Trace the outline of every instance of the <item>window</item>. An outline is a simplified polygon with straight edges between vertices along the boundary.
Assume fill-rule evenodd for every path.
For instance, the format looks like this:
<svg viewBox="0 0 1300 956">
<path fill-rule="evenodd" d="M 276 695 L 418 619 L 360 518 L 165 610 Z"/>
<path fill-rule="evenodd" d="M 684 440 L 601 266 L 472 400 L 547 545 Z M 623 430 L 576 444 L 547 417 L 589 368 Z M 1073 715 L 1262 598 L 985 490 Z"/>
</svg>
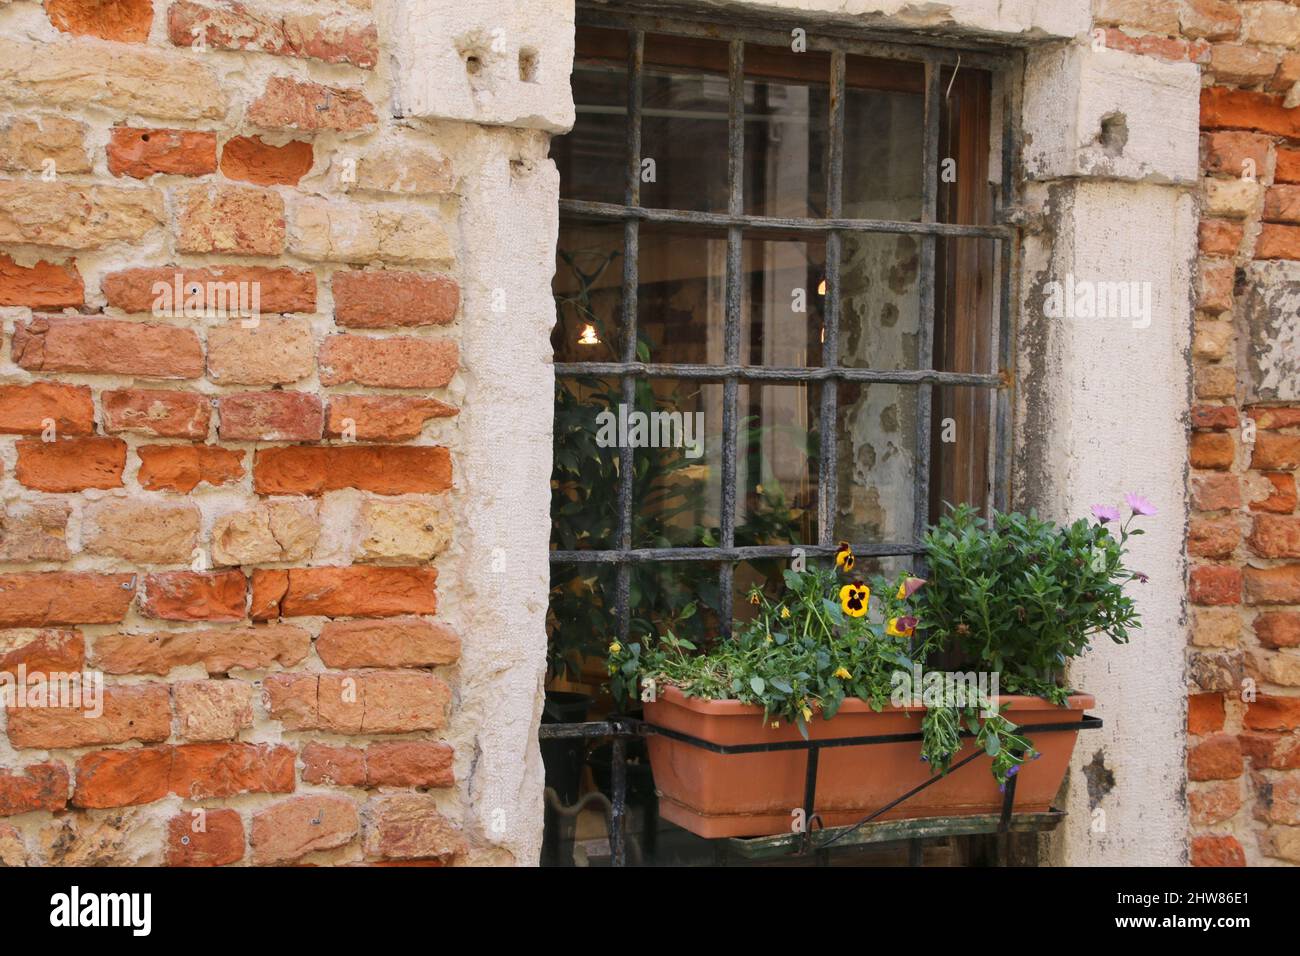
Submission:
<svg viewBox="0 0 1300 956">
<path fill-rule="evenodd" d="M 1008 476 L 1011 275 L 1015 233 L 997 220 L 1012 180 L 1000 126 L 1015 104 L 1009 63 L 983 52 L 897 46 L 872 40 L 620 16 L 603 9 L 580 16 L 573 76 L 576 128 L 552 144 L 561 179 L 554 344 L 557 376 L 550 625 L 553 686 L 598 686 L 605 644 L 671 628 L 681 636 L 714 640 L 746 613 L 745 591 L 754 583 L 777 589 L 795 547 L 812 557 L 832 554 L 839 540 L 851 541 L 866 574 L 892 572 L 916 559 L 921 532 L 946 501 L 1005 507 Z"/>
</svg>

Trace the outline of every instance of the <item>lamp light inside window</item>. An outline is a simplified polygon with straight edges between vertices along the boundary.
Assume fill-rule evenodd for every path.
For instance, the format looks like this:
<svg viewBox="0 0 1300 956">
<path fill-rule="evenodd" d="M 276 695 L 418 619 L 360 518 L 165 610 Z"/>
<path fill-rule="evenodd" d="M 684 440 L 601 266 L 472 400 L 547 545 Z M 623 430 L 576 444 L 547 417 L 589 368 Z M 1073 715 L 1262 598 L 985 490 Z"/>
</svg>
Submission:
<svg viewBox="0 0 1300 956">
<path fill-rule="evenodd" d="M 817 289 L 818 295 L 824 296 L 826 293 L 827 284 L 826 286 L 826 280 L 823 278 L 819 283 Z"/>
<path fill-rule="evenodd" d="M 586 323 L 578 339 L 578 344 L 588 346 L 599 345 L 600 341 L 593 325 Z"/>
</svg>

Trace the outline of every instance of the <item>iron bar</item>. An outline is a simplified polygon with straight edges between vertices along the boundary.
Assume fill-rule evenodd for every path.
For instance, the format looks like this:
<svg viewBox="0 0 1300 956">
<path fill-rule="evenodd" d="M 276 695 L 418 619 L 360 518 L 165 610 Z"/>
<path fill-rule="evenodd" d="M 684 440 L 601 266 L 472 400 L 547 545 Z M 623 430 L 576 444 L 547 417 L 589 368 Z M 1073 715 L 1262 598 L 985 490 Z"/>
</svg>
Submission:
<svg viewBox="0 0 1300 956">
<path fill-rule="evenodd" d="M 612 793 L 609 831 L 610 835 L 611 865 L 620 867 L 626 864 L 626 789 L 627 777 L 626 754 L 626 737 L 616 735 L 611 742 L 611 785 Z"/>
<path fill-rule="evenodd" d="M 555 375 L 564 377 L 630 375 L 648 378 L 677 378 L 710 381 L 724 381 L 730 377 L 740 380 L 779 383 L 817 382 L 837 380 L 853 382 L 904 385 L 935 384 L 953 386 L 960 385 L 993 388 L 1004 387 L 1005 383 L 998 374 L 954 372 L 925 369 L 894 370 L 839 367 L 835 368 L 813 367 L 806 368 L 739 365 L 705 365 L 665 363 L 570 362 L 554 364 Z"/>
<path fill-rule="evenodd" d="M 838 396 L 839 378 L 831 377 L 824 380 L 821 388 L 819 418 L 818 505 L 818 542 L 825 547 L 834 543 L 838 500 Z M 844 134 L 845 56 L 841 50 L 832 53 L 829 83 L 829 146 L 827 176 L 827 213 L 833 219 L 839 219 L 842 209 Z M 839 365 L 839 324 L 842 294 L 840 273 L 842 236 L 838 230 L 827 235 L 825 251 L 825 279 L 827 287 L 823 310 L 822 367 L 833 372 Z"/>
<path fill-rule="evenodd" d="M 922 222 L 932 224 L 937 218 L 940 120 L 944 102 L 939 64 L 926 63 L 926 87 L 924 109 L 922 202 Z M 914 538 L 921 541 L 929 522 L 933 384 L 927 382 L 919 385 L 916 397 L 916 460 L 914 522 Z M 921 237 L 917 348 L 917 367 L 929 370 L 933 364 L 933 349 L 936 320 L 936 235 Z"/>
<path fill-rule="evenodd" d="M 551 563 L 593 563 L 597 564 L 687 561 L 710 561 L 735 562 L 765 559 L 791 559 L 798 548 L 807 557 L 829 557 L 835 554 L 835 546 L 807 545 L 755 545 L 726 548 L 717 547 L 709 548 L 704 547 L 570 550 L 553 550 L 549 552 Z M 873 543 L 853 546 L 854 553 L 860 558 L 897 556 L 922 553 L 925 546 L 915 543 Z"/>
</svg>

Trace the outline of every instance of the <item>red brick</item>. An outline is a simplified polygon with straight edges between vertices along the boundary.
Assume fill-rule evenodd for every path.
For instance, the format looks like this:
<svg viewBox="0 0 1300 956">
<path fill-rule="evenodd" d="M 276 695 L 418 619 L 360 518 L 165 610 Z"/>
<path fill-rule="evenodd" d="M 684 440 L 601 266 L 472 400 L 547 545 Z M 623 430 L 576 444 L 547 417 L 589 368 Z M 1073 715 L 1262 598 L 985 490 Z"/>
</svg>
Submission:
<svg viewBox="0 0 1300 956">
<path fill-rule="evenodd" d="M 1292 733 L 1244 733 L 1239 736 L 1244 753 L 1250 760 L 1253 766 L 1258 769 L 1292 770 L 1300 768 L 1300 736 Z"/>
<path fill-rule="evenodd" d="M 1251 459 L 1251 468 L 1259 470 L 1293 470 L 1300 467 L 1300 436 L 1262 432 L 1257 434 Z"/>
<path fill-rule="evenodd" d="M 1239 250 L 1244 233 L 1244 225 L 1223 220 L 1202 220 L 1199 225 L 1198 236 L 1199 249 L 1202 254 L 1216 256 L 1233 256 Z"/>
<path fill-rule="evenodd" d="M 170 791 L 190 801 L 230 797 L 242 793 L 286 793 L 295 790 L 295 752 L 290 746 L 244 743 L 207 743 L 176 746 L 169 781 Z"/>
<path fill-rule="evenodd" d="M 313 742 L 304 747 L 300 755 L 303 763 L 302 780 L 307 783 L 342 786 L 363 787 L 366 782 L 366 760 L 364 751 L 351 747 L 335 747 Z"/>
<path fill-rule="evenodd" d="M 1193 837 L 1191 845 L 1191 864 L 1197 867 L 1245 867 L 1246 863 L 1244 851 L 1237 840 L 1233 836 L 1203 835 Z"/>
<path fill-rule="evenodd" d="M 80 308 L 84 303 L 84 284 L 74 261 L 62 264 L 39 260 L 29 267 L 19 265 L 7 254 L 0 253 L 0 306 L 24 306 L 37 309 Z"/>
<path fill-rule="evenodd" d="M 181 0 L 168 8 L 168 35 L 174 45 L 189 47 L 197 30 L 209 48 L 221 50 L 252 50 L 276 55 L 311 58 L 330 63 L 345 63 L 365 69 L 373 68 L 378 56 L 378 40 L 375 26 L 370 23 L 311 14 L 278 16 L 271 14 L 257 14 L 238 4 L 215 8 Z"/>
<path fill-rule="evenodd" d="M 365 813 L 367 820 L 365 847 L 367 854 L 374 857 L 409 860 L 452 857 L 464 851 L 465 841 L 462 833 L 438 812 L 436 796 L 432 794 L 400 792 L 376 796 L 367 803 Z"/>
<path fill-rule="evenodd" d="M 376 111 L 360 89 L 330 86 L 278 76 L 269 79 L 263 93 L 248 107 L 247 119 L 252 125 L 266 129 L 281 129 L 354 131 L 373 128 L 377 122 Z"/>
<path fill-rule="evenodd" d="M 1300 226 L 1284 225 L 1265 223 L 1261 227 L 1256 243 L 1254 255 L 1255 259 L 1278 259 L 1293 260 L 1300 259 Z"/>
<path fill-rule="evenodd" d="M 1242 574 L 1240 569 L 1231 567 L 1202 565 L 1196 565 L 1191 569 L 1189 590 L 1192 602 L 1199 605 L 1235 605 L 1241 602 Z"/>
<path fill-rule="evenodd" d="M 1254 554 L 1270 558 L 1300 557 L 1300 517 L 1276 515 L 1258 515 L 1253 520 L 1252 533 L 1248 542 Z"/>
<path fill-rule="evenodd" d="M 0 673 L 15 674 L 20 666 L 25 668 L 28 674 L 68 673 L 82 671 L 85 663 L 85 644 L 83 634 L 74 630 L 39 630 L 28 639 L 0 655 Z"/>
<path fill-rule="evenodd" d="M 1189 41 L 1147 34 L 1132 36 L 1116 28 L 1106 28 L 1106 38 L 1105 42 L 1107 49 L 1114 50 L 1176 62 L 1185 61 L 1194 61 L 1208 50 L 1208 44 L 1201 40 Z"/>
<path fill-rule="evenodd" d="M 276 185 L 295 186 L 311 169 L 314 163 L 313 146 L 309 141 L 292 140 L 280 146 L 266 144 L 259 136 L 239 136 L 227 141 L 222 149 L 221 171 L 227 178 L 265 186 Z"/>
<path fill-rule="evenodd" d="M 1252 163 L 1256 175 L 1262 177 L 1266 167 L 1270 141 L 1269 137 L 1252 132 L 1224 131 L 1203 133 L 1200 140 L 1202 165 L 1203 171 L 1208 174 L 1224 174 L 1234 177 L 1241 177 L 1244 172 L 1251 168 L 1247 163 Z"/>
<path fill-rule="evenodd" d="M 0 575 L 0 627 L 44 627 L 48 626 L 119 622 L 124 618 L 134 597 L 134 575 L 72 572 L 36 572 Z"/>
<path fill-rule="evenodd" d="M 1295 224 L 1300 221 L 1300 186 L 1276 185 L 1266 189 L 1263 213 L 1263 219 L 1268 222 Z"/>
<path fill-rule="evenodd" d="M 281 569 L 258 569 L 253 572 L 251 583 L 252 587 L 249 614 L 253 621 L 265 621 L 274 619 L 280 616 L 280 604 L 288 588 L 288 571 Z"/>
<path fill-rule="evenodd" d="M 102 392 L 101 403 L 103 408 L 105 431 L 112 433 L 134 433 L 160 437 L 202 439 L 207 436 L 211 413 L 211 401 L 201 394 L 171 390 L 129 389 Z"/>
<path fill-rule="evenodd" d="M 262 392 L 246 392 L 223 396 L 218 401 L 220 416 L 219 434 L 222 440 L 277 441 L 315 441 L 321 439 L 324 422 L 324 415 L 321 400 L 315 395 L 289 391 L 266 391 Z"/>
<path fill-rule="evenodd" d="M 381 494 L 434 493 L 449 490 L 452 485 L 450 456 L 446 448 L 435 446 L 378 446 L 345 445 L 328 447 L 298 446 L 257 450 L 254 463 L 254 487 L 259 495 L 295 494 L 316 496 L 335 489 L 356 488 Z"/>
<path fill-rule="evenodd" d="M 226 290 L 226 303 L 238 302 L 238 284 L 231 297 L 229 283 L 247 283 L 251 304 L 253 290 L 257 291 L 257 310 L 262 314 L 303 312 L 314 312 L 316 307 L 316 278 L 310 271 L 256 266 L 221 265 L 208 267 L 173 267 L 128 269 L 108 274 L 103 278 L 102 289 L 109 305 L 130 313 L 154 312 L 157 301 L 171 302 L 173 309 L 178 298 L 174 290 L 181 289 L 180 301 L 184 301 L 187 289 L 196 283 L 204 287 L 206 305 L 220 304 L 218 285 Z M 163 298 L 160 290 L 154 291 L 160 282 L 173 290 L 169 298 Z"/>
<path fill-rule="evenodd" d="M 1250 508 L 1253 511 L 1287 514 L 1294 512 L 1297 506 L 1297 490 L 1294 475 L 1282 472 L 1265 472 L 1262 477 L 1268 482 L 1271 490 L 1266 498 L 1251 501 Z"/>
<path fill-rule="evenodd" d="M 1186 36 L 1216 40 L 1231 39 L 1236 37 L 1240 29 L 1241 16 L 1233 4 L 1222 0 L 1187 0 L 1179 11 L 1179 20 L 1182 32 Z"/>
<path fill-rule="evenodd" d="M 152 0 L 44 0 L 45 12 L 51 23 L 62 32 L 114 41 L 143 43 L 147 40 L 153 18 Z"/>
<path fill-rule="evenodd" d="M 238 480 L 244 475 L 243 452 L 204 445 L 140 446 L 137 450 L 141 463 L 137 479 L 143 489 L 156 491 L 165 490 L 187 493 L 203 482 L 215 486 Z"/>
<path fill-rule="evenodd" d="M 436 609 L 436 567 L 397 567 L 353 566 L 288 569 L 283 595 L 278 600 L 278 616 L 389 617 L 407 614 L 433 614 Z M 259 577 L 269 575 L 278 582 L 280 578 L 277 572 L 258 569 L 253 572 L 254 588 L 256 593 Z"/>
<path fill-rule="evenodd" d="M 247 580 L 240 570 L 216 572 L 199 572 L 179 571 L 150 574 L 145 577 L 140 609 L 145 616 L 159 619 L 189 621 L 235 621 L 245 618 L 246 592 Z"/>
<path fill-rule="evenodd" d="M 9 738 L 14 747 L 50 749 L 107 745 L 130 741 L 155 742 L 165 740 L 171 733 L 170 689 L 164 684 L 139 684 L 103 688 L 101 716 L 91 718 L 92 709 L 87 707 L 7 707 Z"/>
<path fill-rule="evenodd" d="M 1211 826 L 1229 819 L 1239 811 L 1243 803 L 1240 785 L 1234 781 L 1225 783 L 1214 784 L 1194 790 L 1190 790 L 1187 794 L 1190 812 L 1190 818 L 1193 826 Z"/>
<path fill-rule="evenodd" d="M 170 129 L 154 129 L 116 126 L 112 128 L 107 150 L 107 166 L 113 175 L 144 179 L 156 174 L 198 176 L 213 173 L 216 169 L 216 133 Z"/>
<path fill-rule="evenodd" d="M 47 421 L 53 421 L 54 436 L 89 435 L 94 433 L 94 408 L 89 387 L 42 382 L 27 385 L 0 385 L 0 432 L 12 434 L 41 435 L 45 430 Z"/>
<path fill-rule="evenodd" d="M 1288 109 L 1283 106 L 1281 96 L 1222 87 L 1204 87 L 1201 93 L 1201 108 L 1200 121 L 1202 129 L 1239 129 L 1282 136 L 1293 139 L 1300 138 L 1300 109 Z"/>
<path fill-rule="evenodd" d="M 126 458 L 126 444 L 118 438 L 82 438 L 51 442 L 27 439 L 16 442 L 18 457 L 15 474 L 20 484 L 36 490 L 57 493 L 76 492 L 88 489 L 105 489 L 121 487 Z"/>
<path fill-rule="evenodd" d="M 1217 734 L 1188 749 L 1188 779 L 1194 781 L 1235 779 L 1244 772 L 1244 764 L 1240 744 L 1236 737 L 1228 734 Z"/>
<path fill-rule="evenodd" d="M 86 808 L 102 808 L 141 805 L 161 800 L 169 794 L 168 783 L 173 757 L 171 747 L 163 746 L 123 750 L 105 750 L 88 753 L 79 758 L 76 765 L 76 787 L 72 801 L 75 806 Z"/>
<path fill-rule="evenodd" d="M 358 328 L 406 327 L 448 324 L 454 320 L 459 306 L 459 286 L 450 277 L 420 273 L 378 270 L 374 271 L 337 271 L 332 276 L 332 288 L 335 305 L 335 321 L 340 326 Z"/>
<path fill-rule="evenodd" d="M 278 256 L 283 252 L 285 241 L 284 201 L 280 194 L 272 190 L 222 184 L 188 186 L 176 192 L 177 222 L 176 249 L 181 252 L 200 253 L 214 252 L 247 255 Z"/>
<path fill-rule="evenodd" d="M 356 805 L 346 797 L 314 794 L 286 800 L 254 813 L 252 820 L 251 846 L 253 863 L 263 865 L 292 862 L 310 853 L 345 846 L 357 837 L 360 827 Z"/>
<path fill-rule="evenodd" d="M 1246 567 L 1245 572 L 1246 601 L 1253 604 L 1300 604 L 1300 565 L 1292 564 L 1275 567 L 1265 568 Z"/>
<path fill-rule="evenodd" d="M 415 439 L 422 433 L 424 425 L 432 419 L 454 416 L 459 411 L 456 407 L 431 398 L 388 395 L 335 395 L 330 398 L 325 433 L 330 437 L 348 436 L 355 441 L 400 442 Z"/>
<path fill-rule="evenodd" d="M 1300 183 L 1300 149 L 1290 149 L 1279 147 L 1276 152 L 1276 163 L 1274 181 L 1280 183 Z"/>
<path fill-rule="evenodd" d="M 376 338 L 358 335 L 335 335 L 327 337 L 321 347 L 319 358 L 321 383 L 325 385 L 353 383 L 376 387 L 401 388 L 439 388 L 448 384 L 457 371 L 459 360 L 458 343 L 448 340 L 434 340 L 405 337 Z"/>
<path fill-rule="evenodd" d="M 393 734 L 440 729 L 445 725 L 451 690 L 442 680 L 426 671 L 367 671 L 318 674 L 272 674 L 263 681 L 268 713 L 288 730 L 320 730 L 343 734 Z"/>
<path fill-rule="evenodd" d="M 1260 694 L 1256 700 L 1248 703 L 1243 720 L 1245 729 L 1259 731 L 1292 731 L 1300 729 L 1300 697 L 1279 697 Z"/>
<path fill-rule="evenodd" d="M 1276 406 L 1255 406 L 1247 409 L 1247 414 L 1255 423 L 1258 429 L 1270 430 L 1295 427 L 1300 427 L 1300 407 Z"/>
<path fill-rule="evenodd" d="M 1225 474 L 1200 474 L 1194 476 L 1192 482 L 1192 500 L 1194 508 L 1203 511 L 1212 511 L 1240 508 L 1241 500 L 1239 479 L 1235 475 Z"/>
<path fill-rule="evenodd" d="M 1202 736 L 1223 730 L 1225 718 L 1225 708 L 1223 695 L 1219 693 L 1190 694 L 1188 701 L 1188 734 Z"/>
<path fill-rule="evenodd" d="M 1227 405 L 1208 405 L 1201 404 L 1192 406 L 1191 413 L 1191 424 L 1194 429 L 1211 430 L 1222 430 L 1236 428 L 1239 423 L 1238 411 L 1235 407 Z"/>
<path fill-rule="evenodd" d="M 68 771 L 62 763 L 51 762 L 29 765 L 19 768 L 0 767 L 0 816 L 9 816 L 36 811 L 54 811 L 63 809 L 67 806 L 69 778 Z"/>
<path fill-rule="evenodd" d="M 401 617 L 374 621 L 366 620 L 325 622 L 314 646 L 318 655 L 329 668 L 344 669 L 371 667 L 399 668 L 435 666 L 453 663 L 460 657 L 461 639 L 445 625 L 415 617 Z"/>
<path fill-rule="evenodd" d="M 1300 612 L 1294 611 L 1265 612 L 1256 617 L 1253 626 L 1257 637 L 1262 645 L 1271 648 L 1300 647 Z"/>
<path fill-rule="evenodd" d="M 1189 524 L 1187 544 L 1189 556 L 1197 557 L 1224 558 L 1231 556 L 1240 540 L 1240 530 L 1234 517 L 1212 519 L 1202 518 L 1193 518 Z"/>
<path fill-rule="evenodd" d="M 1228 260 L 1219 261 L 1210 259 L 1201 259 L 1198 265 L 1197 276 L 1197 309 L 1216 315 L 1232 309 L 1235 275 L 1234 264 Z"/>
<path fill-rule="evenodd" d="M 30 321 L 16 323 L 11 348 L 15 363 L 28 370 L 130 375 L 155 378 L 182 379 L 202 377 L 204 370 L 202 349 L 194 331 L 171 325 L 100 318 L 37 316 Z"/>
<path fill-rule="evenodd" d="M 1223 470 L 1231 467 L 1235 459 L 1236 443 L 1232 436 L 1219 432 L 1194 432 L 1191 438 L 1190 460 L 1193 468 Z"/>
<path fill-rule="evenodd" d="M 182 812 L 172 817 L 168 823 L 166 862 L 167 866 L 219 866 L 239 862 L 245 854 L 245 835 L 241 817 L 237 811 L 229 809 L 197 809 L 192 812 Z"/>
<path fill-rule="evenodd" d="M 366 784 L 371 787 L 389 786 L 400 787 L 449 787 L 455 784 L 453 765 L 454 749 L 442 742 L 401 741 L 373 744 L 366 750 Z"/>
<path fill-rule="evenodd" d="M 175 668 L 199 663 L 208 674 L 223 674 L 234 668 L 263 669 L 274 665 L 293 666 L 305 659 L 311 648 L 311 638 L 307 631 L 287 624 L 251 627 L 234 627 L 139 634 L 106 634 L 96 638 L 92 654 L 95 666 L 110 674 L 144 673 L 165 675 Z"/>
</svg>

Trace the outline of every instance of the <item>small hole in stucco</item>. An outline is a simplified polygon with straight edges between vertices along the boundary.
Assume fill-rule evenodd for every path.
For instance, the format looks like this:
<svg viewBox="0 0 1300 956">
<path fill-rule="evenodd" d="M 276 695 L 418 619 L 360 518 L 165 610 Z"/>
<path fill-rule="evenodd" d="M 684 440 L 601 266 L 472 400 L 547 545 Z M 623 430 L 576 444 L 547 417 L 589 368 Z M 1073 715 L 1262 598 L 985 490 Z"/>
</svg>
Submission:
<svg viewBox="0 0 1300 956">
<path fill-rule="evenodd" d="M 538 60 L 537 52 L 529 47 L 520 50 L 518 58 L 518 64 L 519 78 L 522 82 L 531 83 L 537 82 Z"/>
<path fill-rule="evenodd" d="M 1127 142 L 1128 136 L 1127 123 L 1125 114 L 1118 112 L 1105 114 L 1101 119 L 1098 142 L 1110 156 L 1121 156 Z"/>
<path fill-rule="evenodd" d="M 471 55 L 466 58 L 465 64 L 467 72 L 471 75 L 477 75 L 481 72 L 482 66 L 482 61 L 477 55 Z"/>
</svg>

